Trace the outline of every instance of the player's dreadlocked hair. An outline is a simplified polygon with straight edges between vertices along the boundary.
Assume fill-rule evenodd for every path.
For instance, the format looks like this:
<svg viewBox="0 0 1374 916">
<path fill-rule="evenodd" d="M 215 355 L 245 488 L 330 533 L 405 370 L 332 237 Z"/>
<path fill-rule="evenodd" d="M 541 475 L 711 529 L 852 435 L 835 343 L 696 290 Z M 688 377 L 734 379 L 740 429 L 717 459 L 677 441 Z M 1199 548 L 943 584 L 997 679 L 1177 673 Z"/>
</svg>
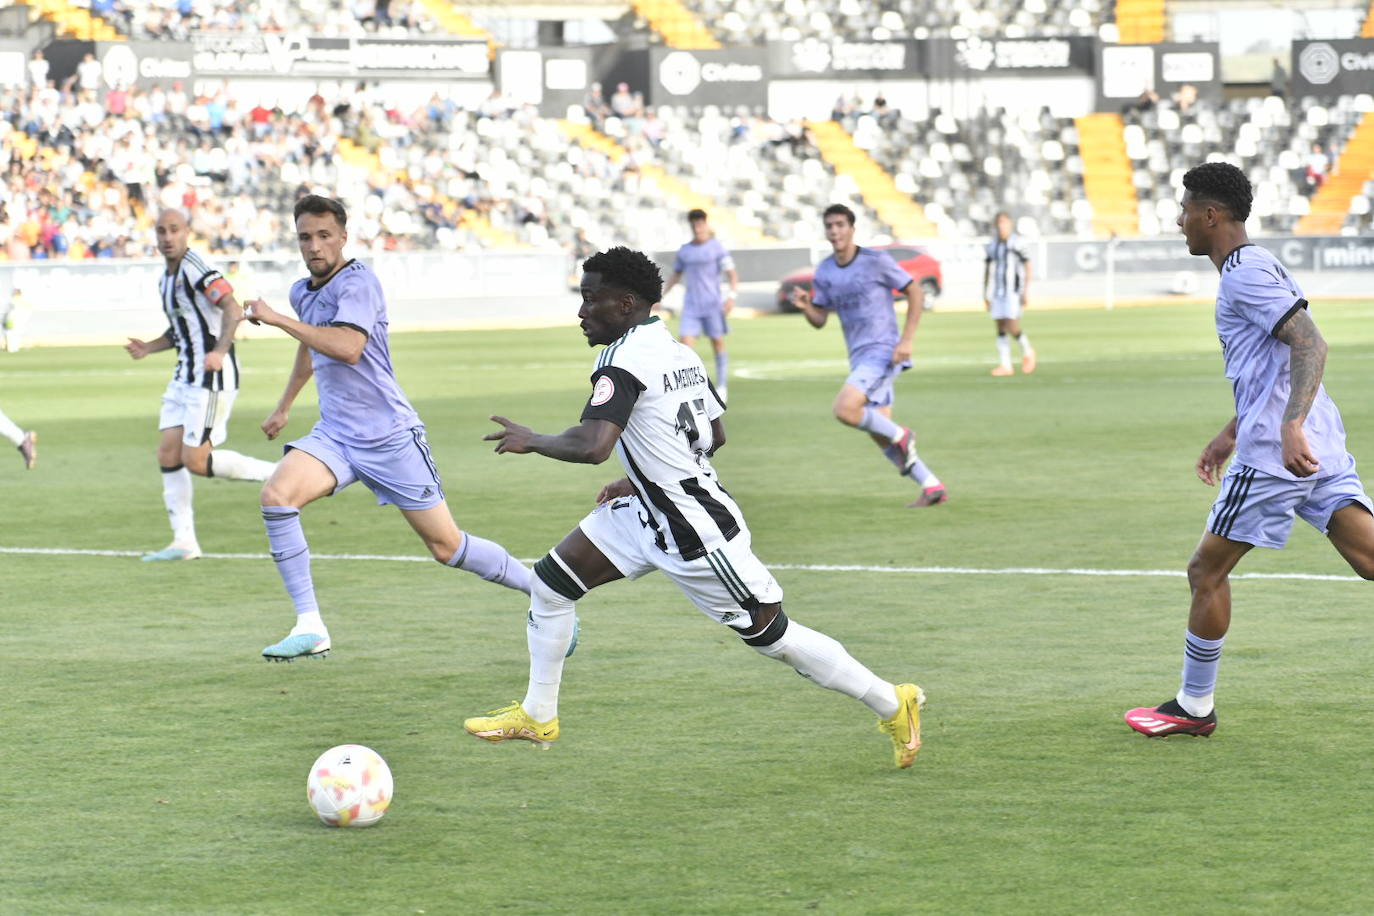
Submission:
<svg viewBox="0 0 1374 916">
<path fill-rule="evenodd" d="M 585 260 L 582 266 L 584 272 L 596 272 L 600 274 L 602 285 L 620 288 L 635 294 L 646 303 L 651 305 L 660 301 L 662 294 L 662 278 L 658 268 L 651 259 L 641 252 L 620 245 L 595 254 Z"/>
<path fill-rule="evenodd" d="M 1195 200 L 1212 202 L 1228 210 L 1233 218 L 1242 222 L 1248 219 L 1251 210 L 1252 198 L 1251 184 L 1241 170 L 1235 166 L 1225 162 L 1211 162 L 1194 167 L 1185 174 L 1182 180 L 1183 186 L 1191 192 Z"/>
</svg>

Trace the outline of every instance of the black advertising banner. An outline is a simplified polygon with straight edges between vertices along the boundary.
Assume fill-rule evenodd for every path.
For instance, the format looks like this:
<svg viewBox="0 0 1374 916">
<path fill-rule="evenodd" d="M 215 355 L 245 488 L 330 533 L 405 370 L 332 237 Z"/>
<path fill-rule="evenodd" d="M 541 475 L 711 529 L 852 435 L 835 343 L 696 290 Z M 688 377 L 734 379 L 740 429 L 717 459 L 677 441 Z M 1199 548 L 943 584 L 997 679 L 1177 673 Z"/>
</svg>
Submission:
<svg viewBox="0 0 1374 916">
<path fill-rule="evenodd" d="M 1049 38 L 995 39 L 974 37 L 966 39 L 930 39 L 925 42 L 925 75 L 932 79 L 965 79 L 989 76 L 1089 75 L 1093 72 L 1095 39 L 1085 36 Z"/>
<path fill-rule="evenodd" d="M 711 50 L 676 50 L 656 47 L 649 50 L 651 88 L 646 100 L 654 104 L 747 106 L 753 108 L 764 108 L 768 102 L 768 52 L 762 48 L 740 47 Z"/>
<path fill-rule="evenodd" d="M 1322 41 L 1293 41 L 1292 48 L 1290 94 L 1297 96 L 1317 95 L 1330 96 L 1370 92 L 1374 84 L 1374 38 Z"/>
<path fill-rule="evenodd" d="M 503 95 L 523 103 L 537 106 L 542 117 L 566 117 L 569 106 L 583 104 L 592 81 L 592 49 L 584 47 L 543 47 L 536 49 L 503 49 L 498 52 L 496 63 L 496 85 Z"/>
<path fill-rule="evenodd" d="M 768 41 L 767 46 L 767 63 L 770 77 L 775 79 L 894 78 L 912 79 L 921 76 L 922 64 L 921 44 L 913 40 L 857 42 L 808 38 L 796 41 Z"/>
<path fill-rule="evenodd" d="M 199 33 L 192 34 L 193 61 L 196 76 L 255 76 L 345 78 L 413 77 L 460 79 L 489 79 L 490 64 L 485 40 L 354 38 L 328 38 L 300 34 Z"/>
<path fill-rule="evenodd" d="M 1132 105 L 1148 90 L 1163 98 L 1170 97 L 1186 84 L 1195 88 L 1198 98 L 1220 102 L 1222 90 L 1219 46 L 1214 43 L 1162 43 L 1151 45 L 1102 45 L 1099 49 L 1097 73 L 1097 111 L 1119 111 Z"/>
</svg>

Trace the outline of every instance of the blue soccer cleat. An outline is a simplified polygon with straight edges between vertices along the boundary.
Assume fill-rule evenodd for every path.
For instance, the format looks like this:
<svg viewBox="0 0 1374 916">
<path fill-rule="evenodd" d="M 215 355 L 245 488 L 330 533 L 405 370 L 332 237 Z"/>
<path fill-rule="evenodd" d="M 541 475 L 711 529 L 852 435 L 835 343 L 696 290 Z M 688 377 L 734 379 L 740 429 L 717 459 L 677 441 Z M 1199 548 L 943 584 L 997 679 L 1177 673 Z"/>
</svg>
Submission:
<svg viewBox="0 0 1374 916">
<path fill-rule="evenodd" d="M 191 560 L 199 558 L 201 554 L 199 548 L 185 548 L 170 546 L 161 550 L 141 556 L 142 562 L 157 562 Z"/>
<path fill-rule="evenodd" d="M 265 647 L 262 651 L 263 657 L 270 661 L 284 661 L 289 662 L 298 657 L 323 658 L 329 653 L 331 646 L 329 636 L 311 633 L 289 635 L 278 643 Z"/>
</svg>

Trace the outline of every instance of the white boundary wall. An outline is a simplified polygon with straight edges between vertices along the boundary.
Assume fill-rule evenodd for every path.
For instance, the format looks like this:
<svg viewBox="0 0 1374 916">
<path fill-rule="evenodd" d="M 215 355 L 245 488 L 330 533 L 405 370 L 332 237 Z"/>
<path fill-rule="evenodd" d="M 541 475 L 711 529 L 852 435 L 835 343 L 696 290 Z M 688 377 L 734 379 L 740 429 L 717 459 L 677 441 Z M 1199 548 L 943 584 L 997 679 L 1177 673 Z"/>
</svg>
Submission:
<svg viewBox="0 0 1374 916">
<path fill-rule="evenodd" d="M 408 330 L 574 324 L 580 302 L 569 286 L 571 264 L 563 252 L 516 252 L 473 253 L 389 253 L 361 258 L 377 271 L 386 295 L 391 329 Z M 158 279 L 164 268 L 161 260 L 91 260 L 0 263 L 0 306 L 8 302 L 12 289 L 19 287 L 32 308 L 24 328 L 25 345 L 109 344 L 130 337 L 155 338 L 165 327 L 158 295 Z M 238 299 L 261 297 L 289 315 L 288 292 L 291 284 L 306 273 L 298 257 L 240 259 L 241 275 L 234 277 Z M 278 330 L 244 326 L 243 336 L 278 336 Z M 227 273 L 228 258 L 214 258 L 210 262 Z"/>
</svg>

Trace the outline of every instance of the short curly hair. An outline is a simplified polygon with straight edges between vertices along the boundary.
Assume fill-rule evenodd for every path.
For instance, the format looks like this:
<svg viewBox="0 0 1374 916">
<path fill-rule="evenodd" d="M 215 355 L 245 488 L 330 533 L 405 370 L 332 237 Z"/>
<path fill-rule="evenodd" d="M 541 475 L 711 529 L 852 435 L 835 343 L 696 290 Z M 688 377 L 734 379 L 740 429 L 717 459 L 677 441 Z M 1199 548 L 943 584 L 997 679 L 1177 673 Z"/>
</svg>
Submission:
<svg viewBox="0 0 1374 916">
<path fill-rule="evenodd" d="M 1208 201 L 1228 210 L 1233 218 L 1241 222 L 1247 221 L 1250 212 L 1253 197 L 1251 184 L 1240 168 L 1225 162 L 1208 162 L 1193 168 L 1183 175 L 1183 187 L 1192 193 L 1194 200 Z"/>
<path fill-rule="evenodd" d="M 659 302 L 662 296 L 662 277 L 659 269 L 651 259 L 643 253 L 623 246 L 617 246 L 604 251 L 598 252 L 585 260 L 582 266 L 584 272 L 596 272 L 600 274 L 602 286 L 617 287 L 633 293 L 647 304 L 652 305 Z"/>
</svg>

